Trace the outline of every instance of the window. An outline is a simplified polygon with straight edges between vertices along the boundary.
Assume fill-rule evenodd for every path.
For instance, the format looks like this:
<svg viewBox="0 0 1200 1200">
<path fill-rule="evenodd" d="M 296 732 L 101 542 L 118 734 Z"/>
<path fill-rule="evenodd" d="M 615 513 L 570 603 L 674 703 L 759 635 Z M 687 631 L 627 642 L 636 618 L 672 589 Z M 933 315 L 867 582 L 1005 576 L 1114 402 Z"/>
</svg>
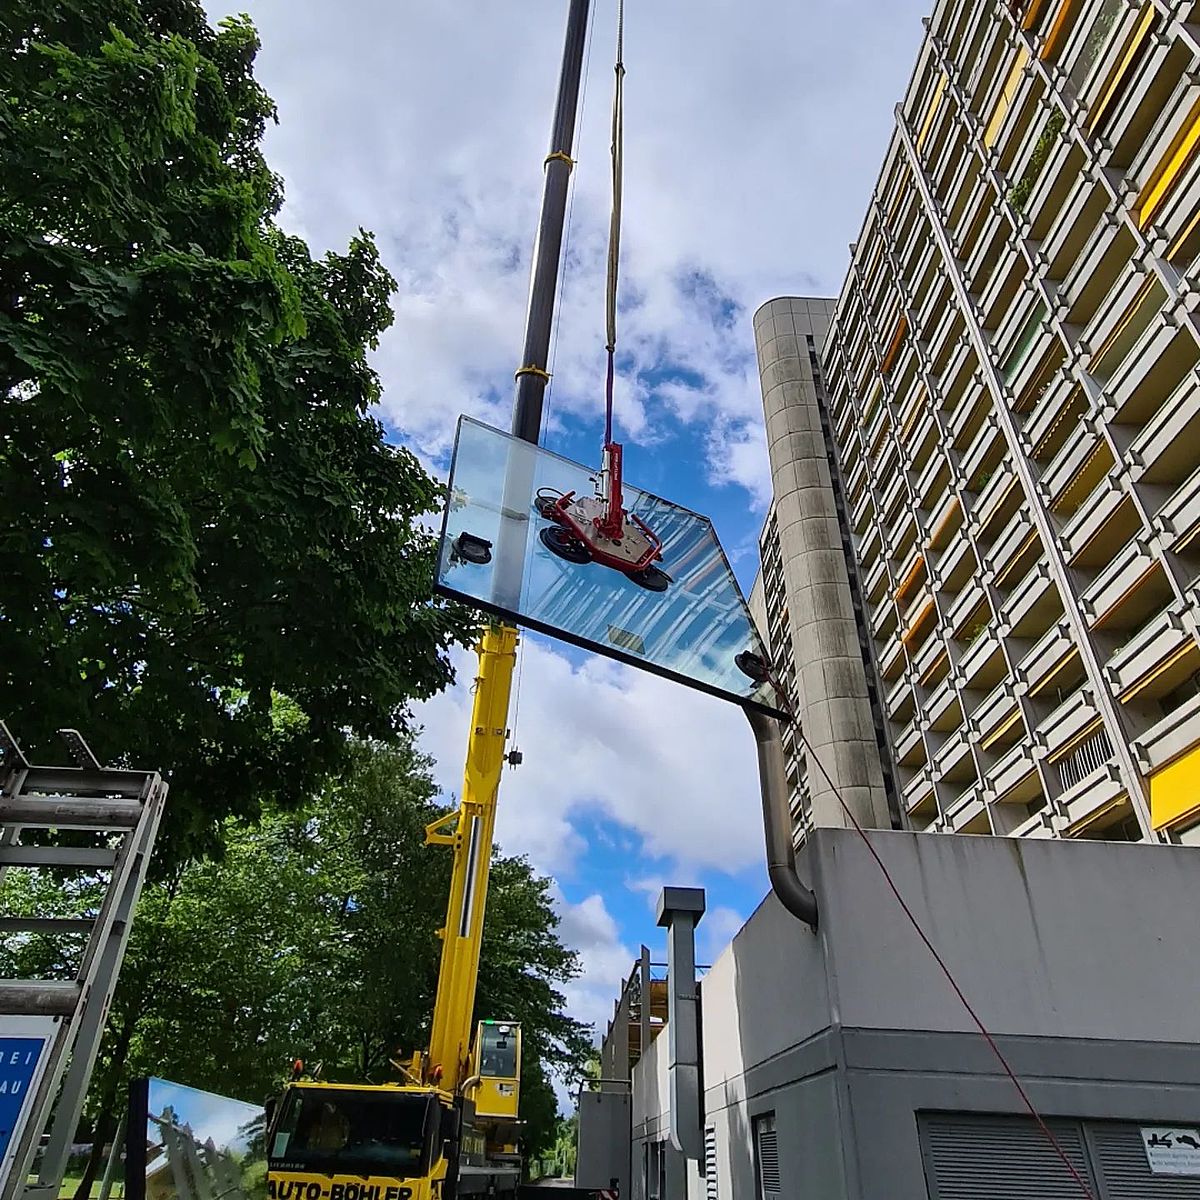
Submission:
<svg viewBox="0 0 1200 1200">
<path fill-rule="evenodd" d="M 771 1112 L 754 1117 L 753 1124 L 756 1170 L 757 1200 L 777 1200 L 781 1193 L 781 1183 L 775 1113 Z"/>
</svg>

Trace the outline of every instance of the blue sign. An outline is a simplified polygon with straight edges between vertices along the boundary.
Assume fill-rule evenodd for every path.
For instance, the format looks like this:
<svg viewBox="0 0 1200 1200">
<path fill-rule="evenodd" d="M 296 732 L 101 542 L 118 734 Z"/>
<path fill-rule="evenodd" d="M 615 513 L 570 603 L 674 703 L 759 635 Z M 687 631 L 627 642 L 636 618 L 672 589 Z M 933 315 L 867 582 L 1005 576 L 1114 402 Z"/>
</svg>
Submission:
<svg viewBox="0 0 1200 1200">
<path fill-rule="evenodd" d="M 29 1037 L 0 1037 L 0 1161 L 7 1155 L 14 1132 L 19 1129 L 24 1108 L 29 1101 L 40 1059 L 46 1044 L 46 1039 Z"/>
</svg>

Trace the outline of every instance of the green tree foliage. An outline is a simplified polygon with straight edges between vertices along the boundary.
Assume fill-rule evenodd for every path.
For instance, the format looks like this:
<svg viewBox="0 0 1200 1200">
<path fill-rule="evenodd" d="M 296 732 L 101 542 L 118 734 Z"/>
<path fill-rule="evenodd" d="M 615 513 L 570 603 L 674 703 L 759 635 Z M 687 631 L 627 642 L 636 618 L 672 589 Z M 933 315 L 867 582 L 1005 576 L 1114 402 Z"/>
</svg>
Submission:
<svg viewBox="0 0 1200 1200">
<path fill-rule="evenodd" d="M 296 810 L 268 811 L 260 822 L 226 821 L 224 861 L 200 861 L 175 868 L 170 878 L 150 884 L 143 894 L 87 1104 L 98 1142 L 111 1135 L 129 1077 L 148 1073 L 256 1102 L 277 1089 L 294 1057 L 324 1064 L 323 1077 L 349 1081 L 395 1078 L 388 1059 L 425 1044 L 434 999 L 450 867 L 449 852 L 424 845 L 424 826 L 441 815 L 426 761 L 405 744 L 395 747 L 357 746 L 347 775 Z M 577 956 L 559 941 L 548 889 L 524 859 L 495 857 L 486 918 L 484 954 L 476 1013 L 521 1020 L 526 1035 L 522 1106 L 530 1153 L 538 1154 L 555 1139 L 557 1112 L 547 1073 L 576 1071 L 589 1049 L 585 1029 L 564 1014 L 560 985 L 578 973 Z M 102 893 L 95 879 L 66 886 L 30 871 L 11 870 L 0 887 L 0 908 L 7 912 L 79 915 L 96 909 Z M 21 977 L 66 971 L 67 965 L 44 937 L 24 935 L 0 942 L 0 973 Z"/>
<path fill-rule="evenodd" d="M 103 759 L 161 768 L 173 778 L 167 840 L 179 854 L 212 844 L 216 825 L 226 814 L 253 816 L 264 803 L 296 804 L 346 763 L 352 736 L 391 741 L 402 731 L 406 700 L 430 696 L 450 680 L 449 647 L 468 636 L 464 613 L 431 602 L 433 545 L 420 520 L 440 504 L 440 489 L 408 451 L 389 445 L 368 410 L 380 392 L 367 354 L 390 321 L 393 284 L 368 233 L 319 260 L 273 224 L 282 192 L 258 145 L 273 104 L 252 76 L 258 38 L 244 17 L 211 29 L 197 0 L 12 0 L 0 12 L 0 510 L 0 686 L 12 726 L 32 751 L 46 750 L 56 727 L 77 726 Z"/>
</svg>

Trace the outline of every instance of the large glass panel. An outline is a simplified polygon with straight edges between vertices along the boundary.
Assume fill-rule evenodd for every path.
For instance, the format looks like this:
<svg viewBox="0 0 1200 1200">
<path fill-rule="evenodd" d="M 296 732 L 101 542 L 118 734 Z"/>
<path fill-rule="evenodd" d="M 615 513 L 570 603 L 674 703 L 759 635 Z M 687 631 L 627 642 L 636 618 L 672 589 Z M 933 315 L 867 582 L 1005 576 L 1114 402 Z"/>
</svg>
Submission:
<svg viewBox="0 0 1200 1200">
<path fill-rule="evenodd" d="M 144 1161 L 144 1180 L 125 1179 L 125 1196 L 148 1200 L 196 1200 L 211 1195 L 233 1200 L 259 1200 L 266 1195 L 265 1112 L 260 1106 L 153 1077 L 148 1080 L 144 1131 L 130 1130 L 130 1139 L 144 1135 L 144 1159 L 139 1151 L 130 1159 Z"/>
<path fill-rule="evenodd" d="M 585 499 L 595 495 L 595 471 L 465 417 L 459 423 L 439 555 L 437 591 L 523 625 L 736 702 L 781 714 L 774 686 L 761 675 L 767 656 L 709 519 L 624 483 L 624 510 L 661 544 L 661 557 L 645 571 L 626 572 L 593 560 L 556 520 L 542 514 L 549 504 L 569 493 Z"/>
</svg>

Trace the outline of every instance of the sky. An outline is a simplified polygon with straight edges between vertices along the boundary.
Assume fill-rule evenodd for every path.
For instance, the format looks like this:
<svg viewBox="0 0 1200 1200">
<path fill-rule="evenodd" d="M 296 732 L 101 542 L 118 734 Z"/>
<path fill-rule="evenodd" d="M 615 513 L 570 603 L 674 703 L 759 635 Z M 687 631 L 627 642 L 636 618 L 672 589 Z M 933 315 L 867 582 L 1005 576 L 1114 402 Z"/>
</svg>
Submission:
<svg viewBox="0 0 1200 1200">
<path fill-rule="evenodd" d="M 912 67 L 930 0 L 629 0 L 625 17 L 625 191 L 615 417 L 629 481 L 711 516 L 745 592 L 752 584 L 770 484 L 751 324 L 756 307 L 776 295 L 837 295 Z M 318 252 L 344 246 L 360 226 L 373 231 L 398 285 L 395 322 L 374 356 L 385 389 L 379 413 L 390 433 L 444 478 L 457 417 L 464 412 L 507 430 L 566 12 L 566 0 L 345 0 L 235 0 L 254 18 L 264 42 L 256 72 L 280 110 L 265 152 L 287 187 L 281 222 Z M 521 650 L 519 703 L 510 721 L 525 762 L 506 774 L 500 797 L 498 841 L 553 878 L 563 939 L 580 951 L 584 974 L 567 989 L 571 1012 L 603 1031 L 619 987 L 644 941 L 656 959 L 665 954 L 652 909 L 663 884 L 705 886 L 709 910 L 696 932 L 701 963 L 717 955 L 767 892 L 753 739 L 741 712 L 721 700 L 528 635 Z M 609 129 L 617 0 L 595 0 L 544 443 L 568 457 L 595 464 L 602 435 L 605 256 L 609 198 Z M 414 713 L 447 797 L 459 791 L 474 661 L 461 655 L 458 685 Z M 212 18 L 224 15 L 221 0 L 205 0 Z"/>
</svg>

